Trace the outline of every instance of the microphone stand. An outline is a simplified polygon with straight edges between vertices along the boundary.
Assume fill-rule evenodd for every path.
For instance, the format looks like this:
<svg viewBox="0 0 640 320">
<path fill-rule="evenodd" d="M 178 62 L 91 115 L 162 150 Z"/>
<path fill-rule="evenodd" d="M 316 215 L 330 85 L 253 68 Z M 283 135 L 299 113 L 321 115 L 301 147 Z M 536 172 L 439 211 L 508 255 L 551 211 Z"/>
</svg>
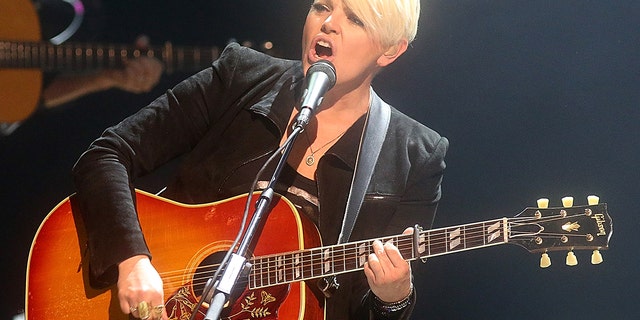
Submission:
<svg viewBox="0 0 640 320">
<path fill-rule="evenodd" d="M 219 266 L 220 270 L 224 270 L 220 280 L 215 281 L 214 286 L 214 291 L 210 306 L 204 319 L 207 320 L 218 320 L 225 305 L 229 302 L 231 294 L 237 281 L 241 277 L 249 276 L 248 275 L 252 265 L 246 261 L 250 258 L 258 239 L 253 237 L 260 233 L 264 226 L 271 209 L 270 205 L 273 199 L 274 193 L 274 186 L 285 164 L 291 150 L 298 135 L 304 131 L 304 125 L 297 123 L 294 128 L 277 165 L 268 186 L 261 192 L 260 196 L 256 202 L 256 208 L 249 225 L 236 252 L 232 254 L 228 264 Z"/>
</svg>

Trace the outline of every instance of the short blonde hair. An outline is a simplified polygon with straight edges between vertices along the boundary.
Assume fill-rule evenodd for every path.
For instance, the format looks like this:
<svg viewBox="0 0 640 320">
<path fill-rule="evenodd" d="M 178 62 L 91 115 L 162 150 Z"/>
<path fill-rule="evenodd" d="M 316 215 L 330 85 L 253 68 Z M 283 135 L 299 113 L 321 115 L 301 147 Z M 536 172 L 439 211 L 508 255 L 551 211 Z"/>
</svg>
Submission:
<svg viewBox="0 0 640 320">
<path fill-rule="evenodd" d="M 385 47 L 389 47 L 397 44 L 400 40 L 405 39 L 410 43 L 416 38 L 418 23 L 420 12 L 420 0 L 343 0 L 344 5 L 363 21 L 368 32 Z"/>
</svg>

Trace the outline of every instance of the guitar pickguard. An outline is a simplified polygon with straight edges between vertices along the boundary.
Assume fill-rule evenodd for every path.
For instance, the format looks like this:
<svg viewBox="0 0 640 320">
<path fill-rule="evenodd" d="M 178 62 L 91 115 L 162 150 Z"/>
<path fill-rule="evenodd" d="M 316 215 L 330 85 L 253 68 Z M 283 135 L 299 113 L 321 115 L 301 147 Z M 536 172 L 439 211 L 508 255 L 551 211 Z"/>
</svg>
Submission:
<svg viewBox="0 0 640 320">
<path fill-rule="evenodd" d="M 288 295 L 290 290 L 290 285 L 286 284 L 253 290 L 246 288 L 235 299 L 231 308 L 225 308 L 222 313 L 222 319 L 229 320 L 262 319 L 267 320 L 269 319 L 273 320 L 278 319 L 278 310 Z M 192 312 L 198 304 L 199 300 L 193 293 L 194 291 L 190 282 L 181 287 L 166 300 L 165 307 L 170 320 L 181 320 L 190 319 Z M 207 310 L 206 306 L 201 306 L 195 318 L 197 320 L 201 320 L 205 317 Z"/>
</svg>

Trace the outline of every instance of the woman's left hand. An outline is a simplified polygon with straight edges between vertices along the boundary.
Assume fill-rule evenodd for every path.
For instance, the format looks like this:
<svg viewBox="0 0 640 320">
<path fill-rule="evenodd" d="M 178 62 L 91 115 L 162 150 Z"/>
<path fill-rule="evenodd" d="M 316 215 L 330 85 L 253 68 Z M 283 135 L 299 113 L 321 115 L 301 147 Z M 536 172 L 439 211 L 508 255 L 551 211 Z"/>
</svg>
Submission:
<svg viewBox="0 0 640 320">
<path fill-rule="evenodd" d="M 411 270 L 409 262 L 405 261 L 397 247 L 390 241 L 383 244 L 380 240 L 375 240 L 373 244 L 373 253 L 369 255 L 368 260 L 364 266 L 364 271 L 368 281 L 371 290 L 382 301 L 391 303 L 399 301 L 407 297 L 411 294 L 412 287 L 411 276 Z M 413 228 L 407 228 L 402 234 L 412 234 Z"/>
</svg>

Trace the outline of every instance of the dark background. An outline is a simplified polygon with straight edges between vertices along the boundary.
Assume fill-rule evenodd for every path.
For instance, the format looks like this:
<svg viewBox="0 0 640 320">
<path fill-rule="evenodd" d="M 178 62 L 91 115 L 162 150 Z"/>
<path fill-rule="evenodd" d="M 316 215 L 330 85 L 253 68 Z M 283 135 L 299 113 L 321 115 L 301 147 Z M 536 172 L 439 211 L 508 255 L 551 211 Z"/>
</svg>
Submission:
<svg viewBox="0 0 640 320">
<path fill-rule="evenodd" d="M 515 215 L 541 197 L 550 197 L 552 205 L 559 205 L 561 196 L 573 195 L 577 205 L 586 203 L 585 196 L 596 193 L 607 204 L 616 228 L 603 264 L 594 266 L 589 263 L 589 252 L 577 252 L 579 266 L 566 267 L 563 253 L 552 253 L 553 265 L 545 270 L 538 267 L 539 256 L 515 246 L 501 246 L 432 258 L 425 264 L 413 264 L 419 296 L 414 319 L 638 319 L 640 314 L 636 304 L 640 289 L 640 278 L 636 271 L 640 261 L 635 245 L 639 243 L 640 212 L 637 208 L 640 176 L 640 2 L 635 0 L 601 1 L 424 0 L 418 38 L 406 54 L 377 78 L 373 86 L 386 101 L 449 138 L 451 143 L 443 186 L 444 194 L 434 226 L 441 227 Z M 10 309 L 24 300 L 24 271 L 30 243 L 40 222 L 55 205 L 74 191 L 68 172 L 79 155 L 102 130 L 136 111 L 187 74 L 164 75 L 161 84 L 151 94 L 139 96 L 111 91 L 84 98 L 71 105 L 35 115 L 10 136 L 0 139 L 0 193 L 3 205 L 2 255 L 4 307 Z M 283 57 L 298 58 L 302 25 L 310 1 L 274 0 L 192 1 L 111 0 L 105 5 L 107 29 L 99 40 L 131 43 L 137 34 L 147 33 L 155 45 L 170 40 L 176 45 L 223 46 L 230 39 L 273 42 Z M 161 185 L 165 172 L 142 181 L 140 186 L 152 190 Z"/>
</svg>

